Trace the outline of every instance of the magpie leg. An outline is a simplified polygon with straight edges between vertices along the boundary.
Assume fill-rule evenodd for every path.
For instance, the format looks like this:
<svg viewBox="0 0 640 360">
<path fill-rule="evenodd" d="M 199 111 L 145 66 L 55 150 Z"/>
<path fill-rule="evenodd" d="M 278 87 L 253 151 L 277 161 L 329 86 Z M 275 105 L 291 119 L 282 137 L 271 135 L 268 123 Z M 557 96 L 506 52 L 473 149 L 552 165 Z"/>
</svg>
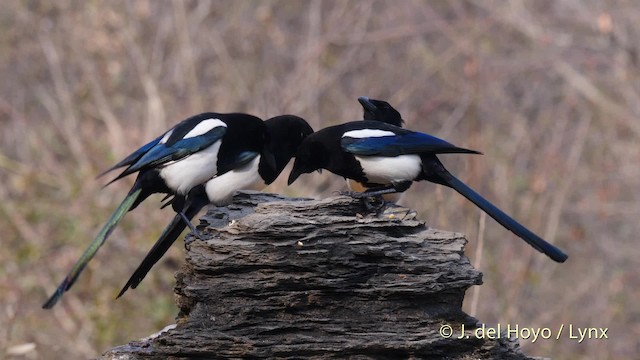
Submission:
<svg viewBox="0 0 640 360">
<path fill-rule="evenodd" d="M 345 191 L 339 191 L 338 194 L 351 197 L 355 199 L 360 199 L 372 197 L 380 197 L 385 194 L 394 193 L 399 192 L 393 184 L 389 185 L 381 186 L 378 187 L 370 188 L 363 192 Z"/>
<path fill-rule="evenodd" d="M 347 196 L 356 199 L 361 199 L 366 197 L 369 196 L 364 193 L 365 192 L 348 191 L 337 191 L 336 193 L 339 195 Z"/>
<path fill-rule="evenodd" d="M 406 181 L 397 183 L 376 187 L 370 188 L 363 193 L 366 196 L 381 196 L 387 194 L 404 192 L 411 186 L 412 182 L 410 181 Z"/>
<path fill-rule="evenodd" d="M 380 203 L 376 206 L 372 206 L 366 202 L 365 204 L 368 210 L 374 210 L 377 216 L 384 212 L 388 204 L 382 195 L 404 192 L 412 185 L 412 181 L 406 181 L 402 182 L 386 185 L 377 187 L 370 188 L 361 194 L 362 198 L 375 199 Z"/>
<path fill-rule="evenodd" d="M 372 188 L 362 193 L 364 197 L 381 197 L 386 194 L 396 193 L 398 192 L 392 185 L 388 187 Z"/>
<path fill-rule="evenodd" d="M 338 194 L 361 200 L 368 214 L 369 213 L 373 213 L 377 215 L 385 208 L 386 202 L 382 196 L 383 194 L 396 192 L 395 188 L 391 184 L 390 186 L 386 186 L 369 189 L 364 192 L 342 191 Z"/>
<path fill-rule="evenodd" d="M 362 199 L 365 207 L 368 212 L 372 212 L 379 216 L 383 212 L 387 205 L 386 201 L 382 195 L 403 192 L 411 186 L 412 182 L 410 181 L 405 181 L 403 182 L 397 183 L 375 187 L 370 188 L 364 192 L 342 191 L 338 193 L 341 195 L 349 196 L 355 199 Z M 373 202 L 369 200 L 373 198 Z"/>
<path fill-rule="evenodd" d="M 170 201 L 171 205 L 174 210 L 180 217 L 189 228 L 194 235 L 198 239 L 203 239 L 200 233 L 193 224 L 188 216 L 184 212 L 184 210 L 187 206 L 187 200 L 186 196 L 180 195 L 175 195 Z"/>
<path fill-rule="evenodd" d="M 178 212 L 178 213 L 182 219 L 186 224 L 197 239 L 202 239 L 202 237 L 200 233 L 193 224 L 190 220 L 184 213 L 183 211 Z"/>
</svg>

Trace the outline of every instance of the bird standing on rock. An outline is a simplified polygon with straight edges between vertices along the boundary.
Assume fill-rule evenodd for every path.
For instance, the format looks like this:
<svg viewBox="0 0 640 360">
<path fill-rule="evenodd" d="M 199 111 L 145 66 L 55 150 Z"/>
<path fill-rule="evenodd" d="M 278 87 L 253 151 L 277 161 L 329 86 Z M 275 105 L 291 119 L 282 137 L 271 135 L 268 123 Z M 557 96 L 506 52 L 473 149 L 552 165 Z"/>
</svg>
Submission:
<svg viewBox="0 0 640 360">
<path fill-rule="evenodd" d="M 291 115 L 281 115 L 264 121 L 269 138 L 269 149 L 275 161 L 275 168 L 271 168 L 263 156 L 257 152 L 245 155 L 252 160 L 247 160 L 245 164 L 223 174 L 215 177 L 204 184 L 194 188 L 188 196 L 184 212 L 186 217 L 190 220 L 204 207 L 209 204 L 220 206 L 228 205 L 237 191 L 257 188 L 261 189 L 275 181 L 284 168 L 295 154 L 299 145 L 313 130 L 305 120 L 299 117 Z M 166 228 L 117 296 L 119 298 L 130 288 L 136 288 L 155 264 L 161 259 L 185 228 L 187 223 L 177 214 L 172 221 Z"/>
<path fill-rule="evenodd" d="M 42 307 L 46 309 L 52 308 L 74 282 L 127 212 L 134 209 L 149 196 L 155 193 L 164 193 L 174 197 L 171 202 L 174 209 L 187 224 L 195 230 L 184 212 L 185 203 L 189 201 L 188 195 L 192 188 L 204 183 L 215 176 L 224 174 L 251 161 L 251 154 L 262 153 L 265 159 L 263 166 L 271 172 L 275 171 L 275 161 L 269 147 L 268 135 L 263 121 L 255 116 L 239 113 L 203 113 L 184 120 L 152 141 L 141 147 L 101 175 L 121 167 L 128 167 L 110 183 L 137 172 L 136 181 L 129 192 L 53 294 Z"/>
<path fill-rule="evenodd" d="M 557 262 L 564 262 L 568 257 L 563 251 L 538 236 L 516 221 L 447 171 L 436 155 L 450 153 L 481 154 L 476 151 L 458 147 L 434 136 L 401 128 L 378 121 L 365 120 L 351 122 L 322 129 L 307 137 L 300 146 L 287 183 L 292 184 L 301 174 L 308 173 L 321 169 L 326 169 L 337 175 L 357 181 L 367 188 L 366 192 L 353 194 L 357 197 L 367 197 L 406 191 L 414 181 L 425 180 L 452 188 L 479 207 L 503 226 L 514 233 L 536 249 Z M 369 101 L 366 106 L 372 107 L 376 105 Z M 363 97 L 361 102 L 368 102 Z M 394 113 L 400 114 L 393 108 Z"/>
</svg>

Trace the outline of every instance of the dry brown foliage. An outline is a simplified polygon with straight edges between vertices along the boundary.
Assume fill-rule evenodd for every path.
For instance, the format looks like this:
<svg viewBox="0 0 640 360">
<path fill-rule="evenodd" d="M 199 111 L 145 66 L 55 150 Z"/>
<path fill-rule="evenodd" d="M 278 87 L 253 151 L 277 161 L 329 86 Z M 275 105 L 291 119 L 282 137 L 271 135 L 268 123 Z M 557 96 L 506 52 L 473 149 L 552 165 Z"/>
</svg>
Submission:
<svg viewBox="0 0 640 360">
<path fill-rule="evenodd" d="M 635 238 L 640 232 L 640 54 L 640 3 L 634 0 L 482 1 L 245 1 L 11 1 L 3 3 L 0 15 L 0 186 L 1 266 L 0 271 L 0 357 L 88 358 L 111 347 L 148 334 L 172 322 L 175 312 L 172 292 L 173 272 L 183 259 L 179 244 L 150 274 L 141 287 L 114 303 L 114 296 L 172 216 L 170 210 L 160 211 L 155 197 L 129 215 L 54 311 L 42 311 L 41 305 L 127 191 L 130 180 L 102 189 L 95 175 L 184 117 L 203 111 L 243 111 L 266 117 L 289 112 L 305 117 L 316 129 L 361 117 L 357 95 L 387 99 L 403 113 L 407 127 L 440 136 L 460 146 L 481 150 L 485 156 L 448 156 L 444 159 L 452 172 L 535 231 L 571 254 L 566 264 L 557 265 L 528 247 L 453 191 L 429 184 L 415 184 L 400 202 L 418 210 L 430 226 L 468 234 L 468 255 L 484 275 L 484 286 L 471 290 L 465 308 L 487 324 L 516 324 L 522 327 L 608 327 L 609 339 L 578 341 L 567 338 L 521 342 L 526 353 L 566 359 L 635 357 L 640 348 L 640 305 L 639 248 Z M 323 197 L 344 186 L 344 181 L 326 172 L 285 187 L 285 175 L 267 190 L 292 195 Z"/>
</svg>

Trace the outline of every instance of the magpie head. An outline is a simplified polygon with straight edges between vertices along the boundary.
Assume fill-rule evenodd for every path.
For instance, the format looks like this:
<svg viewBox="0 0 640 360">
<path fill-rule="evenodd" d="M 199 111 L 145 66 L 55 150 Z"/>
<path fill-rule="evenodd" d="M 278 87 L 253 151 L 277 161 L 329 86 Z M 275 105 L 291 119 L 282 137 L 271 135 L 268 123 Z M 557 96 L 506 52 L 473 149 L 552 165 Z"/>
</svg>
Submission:
<svg viewBox="0 0 640 360">
<path fill-rule="evenodd" d="M 401 127 L 404 122 L 399 112 L 387 102 L 382 100 L 371 99 L 364 96 L 362 96 L 357 99 L 362 106 L 364 111 L 364 120 L 371 120 L 378 121 Z"/>
<path fill-rule="evenodd" d="M 281 172 L 291 159 L 297 152 L 298 148 L 305 138 L 314 132 L 310 125 L 302 118 L 292 115 L 281 115 L 269 119 L 265 121 L 266 128 L 269 134 L 270 149 L 275 159 L 275 166 L 277 174 Z"/>
<path fill-rule="evenodd" d="M 311 135 L 304 140 L 299 147 L 295 157 L 295 161 L 288 180 L 288 184 L 291 185 L 300 175 L 313 172 L 313 171 L 320 170 L 327 165 L 327 150 L 323 144 Z"/>
</svg>

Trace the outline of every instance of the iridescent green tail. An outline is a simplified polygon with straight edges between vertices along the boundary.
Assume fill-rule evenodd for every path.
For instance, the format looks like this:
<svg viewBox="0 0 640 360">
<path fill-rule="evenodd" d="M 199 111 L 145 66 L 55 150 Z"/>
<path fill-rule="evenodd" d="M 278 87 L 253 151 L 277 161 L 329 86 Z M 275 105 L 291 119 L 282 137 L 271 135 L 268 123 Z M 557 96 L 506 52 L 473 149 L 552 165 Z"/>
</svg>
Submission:
<svg viewBox="0 0 640 360">
<path fill-rule="evenodd" d="M 69 290 L 88 263 L 94 256 L 123 217 L 132 207 L 140 195 L 142 190 L 137 182 L 127 196 L 114 212 L 95 238 L 79 259 L 65 278 L 58 287 L 55 292 L 42 306 L 45 310 L 53 307 L 65 292 Z"/>
</svg>

